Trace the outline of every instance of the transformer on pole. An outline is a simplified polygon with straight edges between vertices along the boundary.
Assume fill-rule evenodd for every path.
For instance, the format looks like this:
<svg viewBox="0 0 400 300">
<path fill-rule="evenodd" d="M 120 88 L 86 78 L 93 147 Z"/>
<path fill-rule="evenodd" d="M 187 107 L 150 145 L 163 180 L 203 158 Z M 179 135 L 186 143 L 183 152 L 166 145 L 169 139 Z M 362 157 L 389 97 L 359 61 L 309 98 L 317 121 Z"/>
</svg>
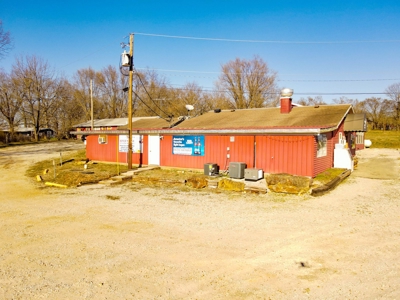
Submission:
<svg viewBox="0 0 400 300">
<path fill-rule="evenodd" d="M 129 82 L 128 105 L 128 129 L 129 133 L 128 140 L 128 156 L 127 160 L 128 166 L 128 170 L 132 170 L 132 103 L 133 85 L 132 87 L 133 81 L 133 47 L 134 35 L 132 32 L 130 35 L 130 47 L 129 54 L 127 54 L 125 50 L 121 58 L 123 67 L 124 66 L 129 66 Z"/>
</svg>

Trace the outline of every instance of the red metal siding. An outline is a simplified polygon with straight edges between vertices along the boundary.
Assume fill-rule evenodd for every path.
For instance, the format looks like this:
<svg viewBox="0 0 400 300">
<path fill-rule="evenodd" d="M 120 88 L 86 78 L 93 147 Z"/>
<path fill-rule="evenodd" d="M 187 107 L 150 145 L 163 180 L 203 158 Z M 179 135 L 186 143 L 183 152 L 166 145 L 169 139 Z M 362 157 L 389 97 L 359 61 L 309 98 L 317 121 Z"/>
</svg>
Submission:
<svg viewBox="0 0 400 300">
<path fill-rule="evenodd" d="M 91 135 L 87 136 L 86 145 L 86 155 L 90 160 L 94 160 L 110 162 L 116 162 L 117 160 L 116 154 L 117 146 L 116 142 L 118 137 L 109 135 L 107 137 L 107 144 L 99 144 L 98 140 L 99 136 L 97 135 Z"/>
<path fill-rule="evenodd" d="M 344 126 L 344 122 L 342 122 L 338 128 L 338 129 L 332 132 L 327 134 L 328 142 L 327 147 L 327 156 L 318 158 L 316 157 L 317 149 L 317 143 L 315 140 L 315 157 L 314 162 L 315 168 L 314 173 L 314 177 L 320 173 L 321 173 L 328 169 L 333 167 L 334 163 L 334 152 L 335 144 L 339 143 L 339 138 L 340 132 L 344 138 L 345 137 Z"/>
<path fill-rule="evenodd" d="M 217 163 L 221 170 L 226 170 L 231 162 L 245 162 L 248 168 L 261 168 L 266 173 L 286 173 L 296 175 L 314 177 L 318 174 L 333 166 L 333 153 L 334 145 L 338 139 L 339 128 L 336 132 L 327 134 L 327 156 L 316 158 L 317 142 L 315 136 L 205 136 L 204 156 L 172 155 L 172 135 L 165 135 L 160 141 L 160 165 L 165 166 L 183 168 L 203 169 L 206 163 Z M 127 154 L 119 152 L 117 158 L 118 136 L 108 136 L 107 144 L 99 144 L 97 135 L 87 137 L 87 157 L 93 160 L 113 162 L 127 163 Z M 131 161 L 135 164 L 148 165 L 148 136 L 143 136 L 143 154 L 133 153 Z"/>
<path fill-rule="evenodd" d="M 127 163 L 127 152 L 117 152 L 119 147 L 118 146 L 119 137 L 115 135 L 107 135 L 107 144 L 98 144 L 98 135 L 92 135 L 88 136 L 87 135 L 86 156 L 91 160 L 109 162 Z M 148 160 L 148 155 L 147 136 L 145 136 L 143 143 L 143 151 L 142 156 L 138 153 L 132 153 L 132 164 L 140 164 L 140 159 L 142 164 L 147 164 Z"/>
<path fill-rule="evenodd" d="M 320 173 L 321 173 L 328 169 L 333 167 L 333 161 L 334 149 L 336 141 L 338 141 L 338 137 L 337 139 L 338 133 L 335 136 L 331 133 L 327 133 L 327 155 L 323 157 L 317 157 L 317 141 L 314 137 L 314 158 L 315 156 L 314 162 L 315 168 L 313 176 L 314 177 Z"/>
<path fill-rule="evenodd" d="M 308 176 L 313 176 L 313 170 L 314 140 L 314 136 L 256 136 L 256 167 L 263 169 L 265 173 L 287 173 L 295 175 Z"/>
<path fill-rule="evenodd" d="M 166 166 L 186 168 L 203 169 L 205 163 L 214 163 L 218 164 L 221 170 L 225 170 L 229 166 L 229 162 L 245 162 L 249 168 L 253 167 L 254 153 L 254 136 L 205 136 L 205 149 L 204 156 L 196 156 L 176 155 L 172 154 L 172 136 L 167 136 L 165 135 L 161 142 L 161 160 L 160 162 L 161 166 Z M 231 158 L 226 158 L 228 153 Z M 229 146 L 229 152 L 227 149 Z"/>
</svg>

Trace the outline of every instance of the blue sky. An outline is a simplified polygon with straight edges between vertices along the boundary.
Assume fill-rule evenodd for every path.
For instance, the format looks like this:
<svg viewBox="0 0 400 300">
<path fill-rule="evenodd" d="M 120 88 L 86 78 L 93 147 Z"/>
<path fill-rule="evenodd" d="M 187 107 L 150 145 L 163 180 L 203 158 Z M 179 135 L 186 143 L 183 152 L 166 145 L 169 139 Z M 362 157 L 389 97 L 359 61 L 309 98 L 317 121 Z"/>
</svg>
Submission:
<svg viewBox="0 0 400 300">
<path fill-rule="evenodd" d="M 120 42 L 129 42 L 128 33 L 135 33 L 134 58 L 136 69 L 151 68 L 167 78 L 168 82 L 175 87 L 180 87 L 189 82 L 194 82 L 207 89 L 212 89 L 221 69 L 221 65 L 236 58 L 250 59 L 258 54 L 278 75 L 278 86 L 294 88 L 294 100 L 304 97 L 322 95 L 325 101 L 344 96 L 361 100 L 371 96 L 382 97 L 371 93 L 382 93 L 389 85 L 400 81 L 400 0 L 346 0 L 317 1 L 311 0 L 298 1 L 290 0 L 268 1 L 151 1 L 30 1 L 17 2 L 6 0 L 0 0 L 0 15 L 4 29 L 10 31 L 14 39 L 15 46 L 12 52 L 0 62 L 0 66 L 9 71 L 17 56 L 36 55 L 46 60 L 58 72 L 70 78 L 77 70 L 90 67 L 99 70 L 109 65 L 118 66 L 121 52 Z M 273 42 L 241 42 L 183 39 L 143 35 L 139 33 L 235 40 L 271 41 Z M 356 96 L 350 93 L 370 93 Z M 344 95 L 324 95 L 328 93 L 335 93 Z"/>
</svg>

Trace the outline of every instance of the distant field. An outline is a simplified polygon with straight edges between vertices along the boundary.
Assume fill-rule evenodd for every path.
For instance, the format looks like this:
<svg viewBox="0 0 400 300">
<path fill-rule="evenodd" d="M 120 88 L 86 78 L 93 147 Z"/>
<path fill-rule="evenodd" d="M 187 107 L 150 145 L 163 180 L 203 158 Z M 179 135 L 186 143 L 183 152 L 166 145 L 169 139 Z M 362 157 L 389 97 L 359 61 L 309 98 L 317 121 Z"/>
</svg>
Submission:
<svg viewBox="0 0 400 300">
<path fill-rule="evenodd" d="M 390 131 L 372 130 L 368 130 L 365 135 L 365 139 L 371 140 L 372 144 L 371 148 L 400 148 L 400 131 Z"/>
</svg>

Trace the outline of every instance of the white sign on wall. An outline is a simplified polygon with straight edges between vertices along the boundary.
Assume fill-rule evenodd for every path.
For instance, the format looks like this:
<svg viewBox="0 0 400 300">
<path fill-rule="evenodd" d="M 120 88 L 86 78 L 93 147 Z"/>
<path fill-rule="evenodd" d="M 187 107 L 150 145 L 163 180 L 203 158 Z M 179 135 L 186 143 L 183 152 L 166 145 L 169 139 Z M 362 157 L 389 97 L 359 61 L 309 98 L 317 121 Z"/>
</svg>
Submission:
<svg viewBox="0 0 400 300">
<path fill-rule="evenodd" d="M 132 135 L 132 153 L 142 153 L 142 140 L 143 136 L 139 135 Z M 126 153 L 128 152 L 128 148 L 129 140 L 128 135 L 119 135 L 119 152 L 123 152 Z"/>
</svg>

